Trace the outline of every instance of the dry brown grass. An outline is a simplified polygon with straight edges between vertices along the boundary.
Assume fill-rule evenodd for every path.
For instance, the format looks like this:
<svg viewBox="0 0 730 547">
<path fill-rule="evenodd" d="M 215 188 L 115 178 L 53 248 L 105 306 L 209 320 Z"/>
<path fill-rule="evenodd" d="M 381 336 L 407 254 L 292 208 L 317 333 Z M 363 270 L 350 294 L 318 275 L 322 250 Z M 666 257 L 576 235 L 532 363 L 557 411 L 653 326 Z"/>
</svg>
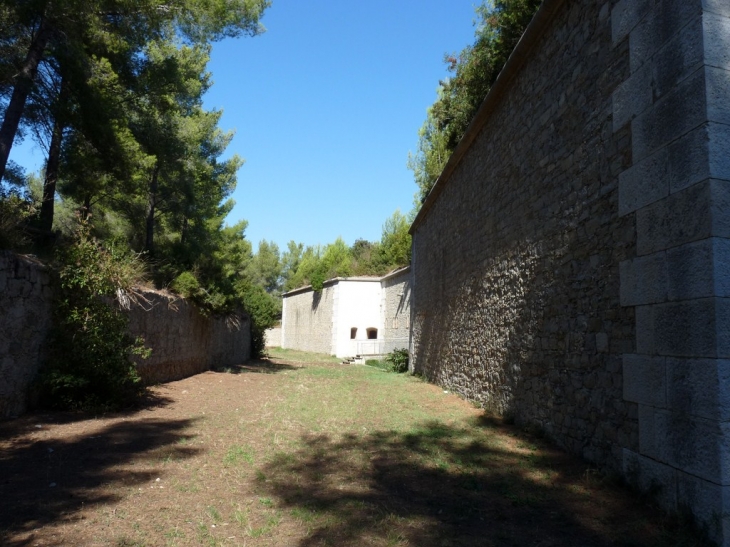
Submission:
<svg viewBox="0 0 730 547">
<path fill-rule="evenodd" d="M 11 546 L 86 545 L 136 546 L 233 545 L 246 546 L 537 546 L 690 546 L 703 544 L 692 531 L 586 466 L 539 440 L 490 418 L 457 397 L 412 377 L 387 373 L 368 367 L 347 367 L 288 353 L 283 360 L 267 360 L 221 372 L 211 372 L 157 387 L 144 408 L 99 418 L 64 414 L 36 414 L 0 424 L 0 544 Z"/>
</svg>

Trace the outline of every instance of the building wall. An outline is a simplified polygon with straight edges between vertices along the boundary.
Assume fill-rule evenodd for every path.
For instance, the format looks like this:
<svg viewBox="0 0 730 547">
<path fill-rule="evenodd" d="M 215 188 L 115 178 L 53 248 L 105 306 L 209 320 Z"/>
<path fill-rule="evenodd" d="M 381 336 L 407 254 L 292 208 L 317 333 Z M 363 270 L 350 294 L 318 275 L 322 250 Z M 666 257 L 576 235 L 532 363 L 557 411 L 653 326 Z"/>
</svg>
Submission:
<svg viewBox="0 0 730 547">
<path fill-rule="evenodd" d="M 382 304 L 384 329 L 383 334 L 386 344 L 385 352 L 389 352 L 395 349 L 408 348 L 410 332 L 411 306 L 411 272 L 410 268 L 399 274 L 383 279 L 381 283 L 382 289 Z"/>
<path fill-rule="evenodd" d="M 730 546 L 730 310 L 730 205 L 730 3 L 716 0 L 546 0 L 412 226 L 414 278 L 412 352 L 414 370 L 492 410 L 540 427 L 563 447 L 624 476 L 655 495 L 668 510 L 690 510 L 716 541 Z"/>
<path fill-rule="evenodd" d="M 284 297 L 282 316 L 282 347 L 286 348 L 325 354 L 333 354 L 335 350 L 333 346 L 333 306 L 338 288 L 337 284 L 327 283 L 322 291 L 318 292 L 308 289 L 290 293 Z"/>
<path fill-rule="evenodd" d="M 349 280 L 343 279 L 338 282 L 339 290 L 336 314 L 334 321 L 335 333 L 335 353 L 337 357 L 350 357 L 357 354 L 357 342 L 367 340 L 367 328 L 377 328 L 378 338 L 383 338 L 383 324 L 381 310 L 381 287 L 379 278 L 373 278 L 368 280 Z M 357 328 L 356 339 L 351 341 L 351 328 Z"/>
<path fill-rule="evenodd" d="M 274 327 L 266 330 L 264 334 L 265 334 L 265 347 L 281 347 L 281 341 L 282 329 L 279 325 L 279 327 Z"/>
</svg>

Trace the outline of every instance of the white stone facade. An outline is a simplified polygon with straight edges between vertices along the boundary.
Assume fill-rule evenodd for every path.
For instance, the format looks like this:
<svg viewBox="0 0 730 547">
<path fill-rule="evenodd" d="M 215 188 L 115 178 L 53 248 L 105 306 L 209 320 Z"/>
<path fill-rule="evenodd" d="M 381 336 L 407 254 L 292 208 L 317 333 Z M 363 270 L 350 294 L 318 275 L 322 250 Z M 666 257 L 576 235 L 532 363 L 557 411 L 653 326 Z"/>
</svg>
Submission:
<svg viewBox="0 0 730 547">
<path fill-rule="evenodd" d="M 382 277 L 354 277 L 333 279 L 325 282 L 323 290 L 318 293 L 309 286 L 283 294 L 282 327 L 281 344 L 283 348 L 329 354 L 344 358 L 359 355 L 381 355 L 399 347 L 408 347 L 408 332 L 410 324 L 410 268 L 406 267 Z"/>
</svg>

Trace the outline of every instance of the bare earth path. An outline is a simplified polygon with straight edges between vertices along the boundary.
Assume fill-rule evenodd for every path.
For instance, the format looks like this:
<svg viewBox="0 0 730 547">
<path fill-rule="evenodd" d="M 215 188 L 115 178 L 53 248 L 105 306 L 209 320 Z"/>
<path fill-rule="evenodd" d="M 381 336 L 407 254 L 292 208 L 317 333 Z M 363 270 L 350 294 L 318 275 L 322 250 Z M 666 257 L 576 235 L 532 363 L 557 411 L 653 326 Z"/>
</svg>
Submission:
<svg viewBox="0 0 730 547">
<path fill-rule="evenodd" d="M 236 545 L 243 546 L 530 546 L 686 546 L 703 544 L 695 534 L 580 463 L 536 439 L 491 419 L 454 395 L 414 378 L 360 366 L 342 367 L 323 358 L 289 356 L 250 364 L 226 372 L 211 372 L 153 388 L 150 400 L 141 409 L 102 417 L 61 414 L 36 414 L 0 424 L 0 544 L 13 547 L 61 545 L 116 546 Z"/>
</svg>

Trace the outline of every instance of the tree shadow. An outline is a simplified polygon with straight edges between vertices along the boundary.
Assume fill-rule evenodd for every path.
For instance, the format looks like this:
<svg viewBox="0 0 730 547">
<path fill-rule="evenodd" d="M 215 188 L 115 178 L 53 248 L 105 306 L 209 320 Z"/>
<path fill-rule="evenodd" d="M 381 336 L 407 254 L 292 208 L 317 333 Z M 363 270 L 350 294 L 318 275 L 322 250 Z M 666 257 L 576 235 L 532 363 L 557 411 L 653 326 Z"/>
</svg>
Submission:
<svg viewBox="0 0 730 547">
<path fill-rule="evenodd" d="M 43 438 L 39 433 L 55 426 L 78 421 L 78 416 L 62 414 L 39 414 L 0 424 L 0 544 L 11 546 L 28 545 L 33 539 L 22 540 L 10 539 L 15 535 L 29 532 L 86 507 L 114 502 L 125 497 L 129 487 L 149 482 L 159 475 L 157 470 L 133 471 L 125 465 L 145 459 L 160 459 L 159 449 L 164 448 L 168 458 L 183 459 L 194 457 L 201 450 L 185 444 L 194 436 L 186 433 L 196 420 L 192 419 L 176 420 L 138 419 L 116 422 L 102 428 L 86 427 L 79 433 L 70 433 L 71 438 Z"/>
<path fill-rule="evenodd" d="M 213 369 L 213 372 L 231 374 L 244 374 L 249 373 L 268 374 L 272 374 L 302 369 L 304 366 L 284 362 L 280 360 L 275 361 L 267 358 L 261 358 L 259 359 L 242 364 Z"/>
<path fill-rule="evenodd" d="M 301 439 L 302 447 L 294 454 L 280 454 L 261 470 L 266 479 L 261 485 L 296 517 L 309 526 L 309 535 L 300 541 L 300 547 L 323 545 L 416 545 L 420 547 L 468 546 L 532 546 L 701 545 L 694 536 L 674 530 L 665 535 L 663 525 L 653 527 L 646 524 L 662 518 L 660 514 L 624 492 L 612 483 L 601 483 L 598 496 L 590 483 L 600 481 L 573 457 L 550 447 L 534 436 L 515 436 L 513 430 L 484 418 L 459 426 L 449 426 L 432 420 L 407 433 L 377 431 L 363 436 L 347 435 L 337 440 L 325 435 L 307 435 Z M 505 438 L 514 442 L 505 446 Z"/>
</svg>

